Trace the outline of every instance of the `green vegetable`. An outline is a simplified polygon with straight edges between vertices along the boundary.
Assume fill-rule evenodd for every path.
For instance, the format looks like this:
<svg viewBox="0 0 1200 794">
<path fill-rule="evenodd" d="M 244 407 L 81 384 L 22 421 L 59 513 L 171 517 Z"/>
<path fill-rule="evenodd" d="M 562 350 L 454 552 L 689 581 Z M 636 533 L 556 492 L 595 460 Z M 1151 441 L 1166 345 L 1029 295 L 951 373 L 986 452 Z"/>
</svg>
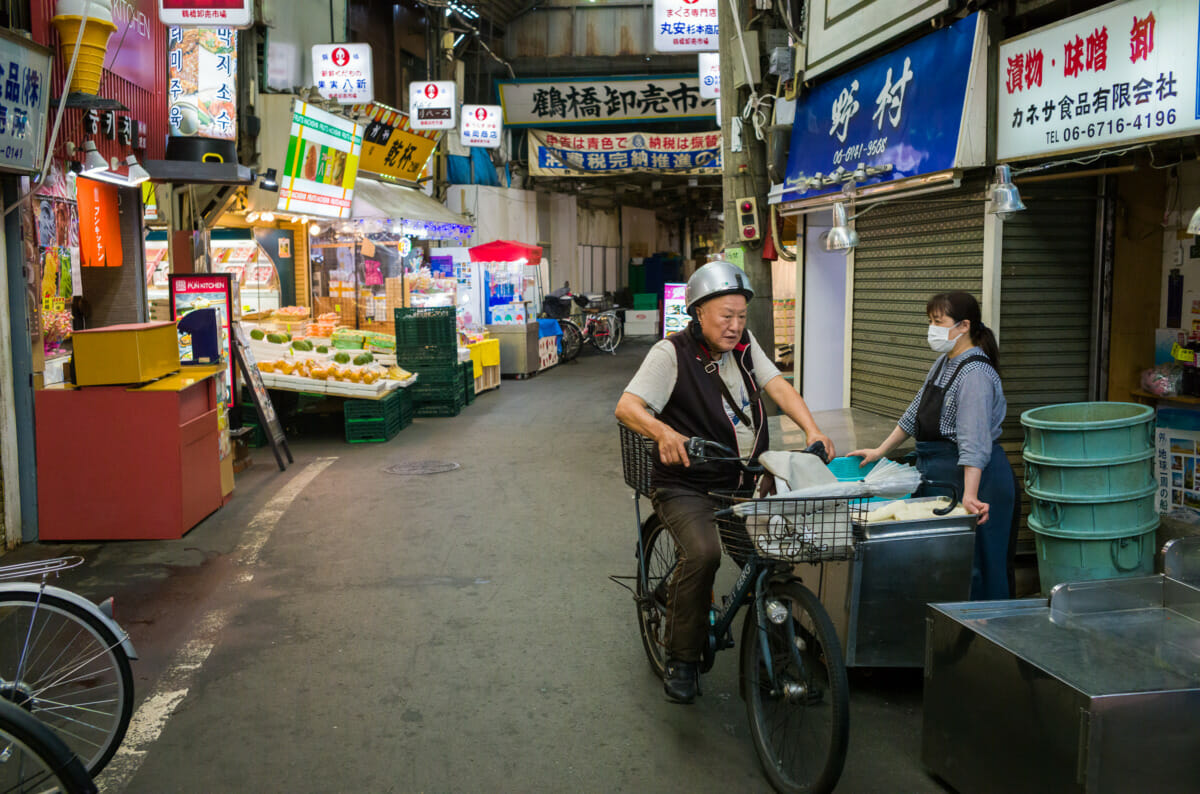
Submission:
<svg viewBox="0 0 1200 794">
<path fill-rule="evenodd" d="M 340 364 L 345 364 L 349 363 L 351 359 L 349 354 L 344 352 L 338 352 L 334 357 L 334 361 Z"/>
<path fill-rule="evenodd" d="M 257 340 L 261 340 L 265 339 L 266 335 L 264 331 L 258 328 L 255 328 L 250 331 L 250 335 L 252 339 Z"/>
<path fill-rule="evenodd" d="M 374 357 L 369 353 L 363 353 L 363 354 L 356 356 L 352 362 L 356 365 L 363 365 L 372 363 L 374 361 Z"/>
<path fill-rule="evenodd" d="M 267 341 L 276 344 L 286 344 L 289 340 L 284 334 L 272 333 L 267 336 Z"/>
<path fill-rule="evenodd" d="M 306 340 L 296 340 L 291 343 L 292 348 L 295 350 L 308 352 L 313 350 L 313 346 L 312 343 Z"/>
<path fill-rule="evenodd" d="M 325 345 L 321 345 L 316 348 L 316 352 L 323 354 L 327 354 L 329 352 L 329 348 Z"/>
</svg>

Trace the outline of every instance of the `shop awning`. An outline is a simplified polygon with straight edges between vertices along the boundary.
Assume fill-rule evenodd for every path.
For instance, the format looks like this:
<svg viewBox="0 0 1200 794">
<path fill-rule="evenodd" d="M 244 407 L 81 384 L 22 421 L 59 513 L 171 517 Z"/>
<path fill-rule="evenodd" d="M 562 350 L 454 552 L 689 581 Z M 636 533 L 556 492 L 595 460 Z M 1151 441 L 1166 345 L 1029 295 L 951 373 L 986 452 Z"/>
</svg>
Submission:
<svg viewBox="0 0 1200 794">
<path fill-rule="evenodd" d="M 418 190 L 408 187 L 383 183 L 360 176 L 355 183 L 351 217 L 355 219 L 375 218 L 384 219 L 416 221 L 439 224 L 452 224 L 460 226 L 474 226 L 465 217 L 454 212 Z"/>
</svg>

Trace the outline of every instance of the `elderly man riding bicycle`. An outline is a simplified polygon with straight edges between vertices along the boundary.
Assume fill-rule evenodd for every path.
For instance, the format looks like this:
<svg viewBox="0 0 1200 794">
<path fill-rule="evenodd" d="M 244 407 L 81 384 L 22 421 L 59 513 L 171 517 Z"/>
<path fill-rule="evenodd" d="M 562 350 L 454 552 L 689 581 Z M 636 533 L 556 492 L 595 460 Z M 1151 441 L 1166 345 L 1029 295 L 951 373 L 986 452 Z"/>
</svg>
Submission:
<svg viewBox="0 0 1200 794">
<path fill-rule="evenodd" d="M 691 467 L 685 445 L 691 436 L 723 443 L 744 457 L 756 457 L 769 448 L 767 421 L 761 395 L 765 392 L 807 435 L 809 444 L 820 440 L 831 458 L 835 453 L 833 443 L 820 430 L 802 397 L 792 389 L 746 327 L 747 308 L 754 293 L 744 272 L 729 262 L 717 260 L 703 266 L 688 280 L 686 298 L 691 321 L 686 328 L 655 344 L 617 403 L 616 416 L 625 426 L 657 442 L 660 456 L 653 469 L 654 508 L 677 544 L 678 565 L 666 593 L 668 663 L 663 686 L 671 701 L 691 704 L 698 690 L 698 665 L 706 635 L 712 585 L 721 560 L 721 544 L 713 516 L 716 505 L 709 492 L 743 487 L 742 470 L 736 463 L 717 462 Z"/>
</svg>

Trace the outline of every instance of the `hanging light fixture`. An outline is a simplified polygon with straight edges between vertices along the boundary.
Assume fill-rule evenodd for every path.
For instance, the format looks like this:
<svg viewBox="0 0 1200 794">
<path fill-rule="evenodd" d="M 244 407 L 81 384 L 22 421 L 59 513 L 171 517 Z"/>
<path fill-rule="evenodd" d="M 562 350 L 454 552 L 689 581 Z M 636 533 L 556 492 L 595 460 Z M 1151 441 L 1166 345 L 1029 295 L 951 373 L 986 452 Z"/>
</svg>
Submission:
<svg viewBox="0 0 1200 794">
<path fill-rule="evenodd" d="M 997 165 L 995 172 L 995 178 L 996 182 L 991 189 L 991 206 L 989 212 L 1005 219 L 1017 212 L 1024 211 L 1026 208 L 1021 199 L 1018 188 L 1012 183 L 1009 165 Z"/>
<path fill-rule="evenodd" d="M 259 217 L 265 223 L 273 223 L 275 220 L 275 216 L 273 212 L 269 211 L 263 211 Z"/>
<path fill-rule="evenodd" d="M 88 175 L 109 170 L 109 166 L 105 159 L 99 152 L 94 141 L 89 139 L 85 142 L 82 150 L 84 154 L 82 175 Z"/>
<path fill-rule="evenodd" d="M 833 226 L 826 234 L 822 235 L 822 245 L 825 251 L 831 252 L 840 251 L 847 254 L 859 243 L 859 237 L 856 231 L 849 226 L 849 220 L 844 202 L 838 202 L 833 205 L 833 212 L 834 222 Z"/>
<path fill-rule="evenodd" d="M 125 163 L 128 167 L 127 180 L 130 186 L 142 184 L 150 179 L 150 175 L 139 163 L 135 155 L 131 154 L 127 156 Z"/>
</svg>

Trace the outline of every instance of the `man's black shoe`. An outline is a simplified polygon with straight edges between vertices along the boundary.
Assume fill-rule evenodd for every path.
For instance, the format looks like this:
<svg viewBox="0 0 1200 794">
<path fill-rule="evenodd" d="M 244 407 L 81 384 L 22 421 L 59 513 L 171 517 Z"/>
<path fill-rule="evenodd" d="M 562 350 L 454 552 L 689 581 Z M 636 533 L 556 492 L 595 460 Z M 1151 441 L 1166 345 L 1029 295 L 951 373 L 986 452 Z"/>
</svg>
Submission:
<svg viewBox="0 0 1200 794">
<path fill-rule="evenodd" d="M 667 662 L 664 678 L 664 691 L 669 699 L 680 704 L 692 704 L 698 691 L 698 667 L 696 663 L 672 660 Z"/>
</svg>

